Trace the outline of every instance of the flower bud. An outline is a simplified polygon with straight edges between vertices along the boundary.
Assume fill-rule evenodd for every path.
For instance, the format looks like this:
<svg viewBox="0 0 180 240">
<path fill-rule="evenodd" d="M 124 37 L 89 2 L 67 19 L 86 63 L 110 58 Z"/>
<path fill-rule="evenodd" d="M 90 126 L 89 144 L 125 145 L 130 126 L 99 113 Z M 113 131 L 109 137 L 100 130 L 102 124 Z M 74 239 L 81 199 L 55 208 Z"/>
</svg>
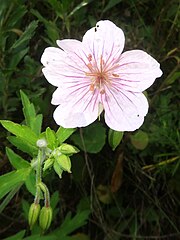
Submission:
<svg viewBox="0 0 180 240">
<path fill-rule="evenodd" d="M 31 230 L 32 228 L 36 222 L 38 218 L 40 210 L 40 204 L 32 203 L 29 210 L 28 219 L 29 224 L 30 228 Z"/>
<path fill-rule="evenodd" d="M 53 158 L 48 158 L 44 163 L 43 171 L 45 171 L 53 166 L 54 160 Z"/>
<path fill-rule="evenodd" d="M 39 139 L 39 141 L 38 139 L 36 143 L 37 147 L 42 148 L 46 148 L 47 146 L 47 141 L 44 139 Z"/>
<path fill-rule="evenodd" d="M 62 144 L 59 148 L 60 152 L 63 154 L 68 154 L 69 155 L 74 154 L 80 151 L 75 147 L 69 144 L 63 143 L 65 144 Z"/>
<path fill-rule="evenodd" d="M 63 154 L 59 156 L 56 160 L 56 161 L 60 166 L 63 171 L 67 171 L 67 172 L 71 173 L 71 163 L 70 158 L 66 155 Z"/>
<path fill-rule="evenodd" d="M 63 169 L 62 171 L 61 166 L 56 162 L 58 161 L 54 161 L 53 167 L 56 173 L 58 174 L 59 178 L 63 178 L 62 177 Z"/>
<path fill-rule="evenodd" d="M 52 208 L 50 207 L 43 207 L 40 212 L 39 220 L 39 224 L 41 228 L 45 231 L 48 230 L 49 226 L 50 227 L 52 219 Z"/>
</svg>

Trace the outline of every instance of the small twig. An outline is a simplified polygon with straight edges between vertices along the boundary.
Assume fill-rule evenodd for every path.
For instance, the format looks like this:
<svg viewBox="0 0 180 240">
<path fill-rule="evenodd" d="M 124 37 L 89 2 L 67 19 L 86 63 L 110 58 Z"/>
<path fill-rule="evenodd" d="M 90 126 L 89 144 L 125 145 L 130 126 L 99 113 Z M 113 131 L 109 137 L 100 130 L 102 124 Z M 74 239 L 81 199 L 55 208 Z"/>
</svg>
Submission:
<svg viewBox="0 0 180 240">
<path fill-rule="evenodd" d="M 97 208 L 94 212 L 100 223 L 102 228 L 105 233 L 107 232 L 106 228 L 104 227 L 105 225 L 104 218 L 101 207 L 99 203 L 99 202 L 96 191 L 93 181 L 94 181 L 94 173 L 93 175 L 92 170 L 89 163 L 87 152 L 84 140 L 83 135 L 82 129 L 80 127 L 80 135 L 84 151 L 84 156 L 87 168 L 88 173 L 91 180 L 91 192 L 92 194 L 90 195 L 95 197 L 96 204 L 97 202 L 98 210 L 100 211 L 97 211 Z M 91 198 L 91 202 L 94 202 L 92 201 L 93 199 Z M 91 207 L 92 209 L 93 211 L 93 206 Z"/>
</svg>

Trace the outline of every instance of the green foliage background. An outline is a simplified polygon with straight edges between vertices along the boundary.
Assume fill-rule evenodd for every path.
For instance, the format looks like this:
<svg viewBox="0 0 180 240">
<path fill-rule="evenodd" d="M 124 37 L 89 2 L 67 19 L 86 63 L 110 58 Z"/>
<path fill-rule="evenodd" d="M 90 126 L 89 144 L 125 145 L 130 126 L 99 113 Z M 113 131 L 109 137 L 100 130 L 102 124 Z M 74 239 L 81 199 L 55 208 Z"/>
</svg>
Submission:
<svg viewBox="0 0 180 240">
<path fill-rule="evenodd" d="M 79 147 L 81 151 L 72 157 L 72 174 L 63 173 L 62 180 L 51 170 L 43 176 L 51 191 L 54 212 L 53 223 L 47 235 L 40 236 L 38 227 L 31 233 L 28 227 L 27 216 L 29 205 L 33 200 L 31 193 L 27 191 L 33 183 L 33 174 L 29 174 L 29 162 L 37 150 L 29 147 L 29 151 L 13 147 L 15 137 L 10 135 L 5 129 L 1 127 L 0 163 L 1 184 L 0 189 L 2 200 L 0 207 L 0 233 L 1 239 L 70 239 L 91 240 L 113 239 L 178 239 L 180 235 L 178 210 L 180 193 L 180 165 L 179 161 L 180 147 L 179 78 L 180 80 L 179 63 L 178 35 L 180 24 L 180 6 L 177 0 L 104 0 L 100 1 L 92 0 L 61 0 L 0 0 L 0 119 L 26 124 L 31 127 L 36 134 L 40 133 L 42 114 L 44 118 L 42 129 L 50 127 L 56 131 L 58 129 L 52 117 L 54 108 L 50 103 L 54 88 L 48 84 L 41 72 L 40 58 L 45 48 L 49 46 L 56 46 L 56 39 L 73 38 L 81 40 L 84 33 L 100 19 L 109 19 L 124 30 L 126 38 L 125 50 L 141 49 L 151 54 L 160 62 L 163 76 L 154 83 L 146 92 L 150 106 L 149 112 L 141 129 L 133 133 L 125 133 L 121 142 L 122 134 L 109 132 L 102 119 L 84 129 L 80 129 L 71 135 L 67 142 Z M 30 100 L 27 104 L 31 110 L 30 117 L 22 105 L 19 94 L 21 89 L 26 93 Z M 7 197 L 5 173 L 9 174 L 10 193 Z M 29 176 L 26 187 L 21 185 L 26 179 L 27 174 Z M 18 169 L 18 163 L 27 170 Z M 31 144 L 34 139 L 29 139 L 27 134 L 27 139 Z M 24 123 L 23 111 L 27 119 Z M 7 173 L 17 168 L 14 173 Z"/>
</svg>

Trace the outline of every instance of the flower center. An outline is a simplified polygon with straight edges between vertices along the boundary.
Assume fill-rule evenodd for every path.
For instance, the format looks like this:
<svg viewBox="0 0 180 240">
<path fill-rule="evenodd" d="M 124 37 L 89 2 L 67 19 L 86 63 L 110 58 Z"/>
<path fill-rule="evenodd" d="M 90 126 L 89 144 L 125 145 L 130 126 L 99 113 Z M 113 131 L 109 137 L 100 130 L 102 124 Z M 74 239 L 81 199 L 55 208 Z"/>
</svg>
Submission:
<svg viewBox="0 0 180 240">
<path fill-rule="evenodd" d="M 87 66 L 89 71 L 84 74 L 87 74 L 85 75 L 90 77 L 91 82 L 89 90 L 93 92 L 96 90 L 98 90 L 100 94 L 104 94 L 105 93 L 105 89 L 106 85 L 107 87 L 111 85 L 113 80 L 114 80 L 117 78 L 119 78 L 119 75 L 115 73 L 114 72 L 115 69 L 120 66 L 116 63 L 117 64 L 113 65 L 112 64 L 113 59 L 110 63 L 107 62 L 105 63 L 102 57 L 102 54 L 101 56 L 99 60 L 100 61 L 93 60 L 93 58 L 91 54 L 89 54 L 87 58 L 89 62 L 85 65 Z"/>
<path fill-rule="evenodd" d="M 103 70 L 104 62 L 104 60 L 103 60 L 101 55 L 100 60 L 100 66 L 98 66 L 96 62 L 93 62 L 92 64 L 92 56 L 90 53 L 88 56 L 89 63 L 87 65 L 89 72 L 86 73 L 86 76 L 89 76 L 91 80 L 90 91 L 95 91 L 93 90 L 98 89 L 101 95 L 105 93 L 105 85 L 109 84 L 110 82 L 108 75 L 108 72 Z"/>
</svg>

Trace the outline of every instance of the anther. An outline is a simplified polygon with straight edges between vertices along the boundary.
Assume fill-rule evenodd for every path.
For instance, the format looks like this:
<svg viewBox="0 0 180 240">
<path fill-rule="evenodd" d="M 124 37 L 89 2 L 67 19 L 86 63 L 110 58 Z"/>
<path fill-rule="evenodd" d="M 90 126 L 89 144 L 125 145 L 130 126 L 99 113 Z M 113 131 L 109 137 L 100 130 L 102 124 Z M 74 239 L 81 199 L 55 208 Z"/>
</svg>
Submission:
<svg viewBox="0 0 180 240">
<path fill-rule="evenodd" d="M 91 84 L 90 87 L 89 91 L 90 89 L 90 91 L 94 91 L 94 84 Z"/>
<path fill-rule="evenodd" d="M 100 94 L 104 94 L 105 92 L 105 90 L 103 88 L 101 91 L 100 89 Z"/>
<path fill-rule="evenodd" d="M 88 63 L 87 66 L 89 69 L 90 70 L 92 71 L 92 67 L 93 68 L 91 63 Z"/>
<path fill-rule="evenodd" d="M 111 74 L 115 77 L 119 77 L 119 75 L 117 74 L 113 74 L 115 73 Z"/>
<path fill-rule="evenodd" d="M 88 60 L 91 61 L 92 61 L 92 55 L 90 53 L 88 56 Z"/>
</svg>

